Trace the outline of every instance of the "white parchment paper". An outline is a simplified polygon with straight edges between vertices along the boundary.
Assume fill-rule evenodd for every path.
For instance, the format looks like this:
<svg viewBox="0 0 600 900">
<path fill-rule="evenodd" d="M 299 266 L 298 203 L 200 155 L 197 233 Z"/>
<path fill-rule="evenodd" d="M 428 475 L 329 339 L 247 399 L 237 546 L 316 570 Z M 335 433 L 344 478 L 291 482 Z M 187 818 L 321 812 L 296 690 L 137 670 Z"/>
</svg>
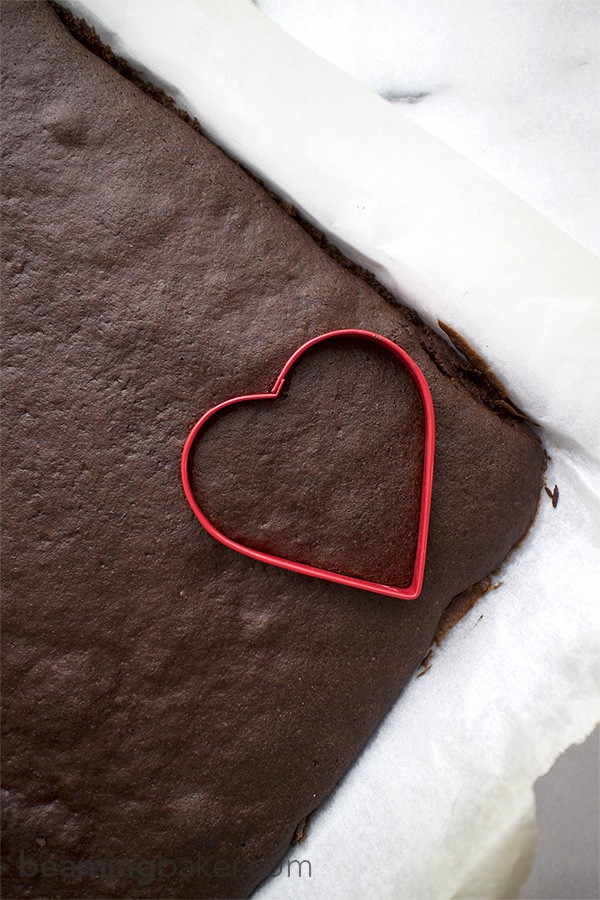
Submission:
<svg viewBox="0 0 600 900">
<path fill-rule="evenodd" d="M 92 24 L 111 48 L 198 118 L 209 135 L 302 210 L 353 258 L 369 267 L 385 285 L 433 324 L 440 318 L 457 330 L 486 358 L 521 407 L 539 424 L 551 459 L 546 480 L 561 491 L 557 509 L 543 496 L 537 521 L 525 542 L 504 567 L 501 587 L 485 596 L 436 650 L 430 671 L 412 682 L 340 786 L 312 820 L 307 839 L 291 855 L 311 861 L 311 877 L 273 877 L 259 889 L 260 897 L 395 898 L 515 897 L 528 872 L 534 842 L 533 783 L 569 745 L 585 738 L 600 717 L 600 619 L 597 595 L 600 572 L 600 301 L 600 270 L 597 259 L 503 187 L 356 82 L 291 39 L 245 0 L 65 0 L 63 4 Z"/>
</svg>

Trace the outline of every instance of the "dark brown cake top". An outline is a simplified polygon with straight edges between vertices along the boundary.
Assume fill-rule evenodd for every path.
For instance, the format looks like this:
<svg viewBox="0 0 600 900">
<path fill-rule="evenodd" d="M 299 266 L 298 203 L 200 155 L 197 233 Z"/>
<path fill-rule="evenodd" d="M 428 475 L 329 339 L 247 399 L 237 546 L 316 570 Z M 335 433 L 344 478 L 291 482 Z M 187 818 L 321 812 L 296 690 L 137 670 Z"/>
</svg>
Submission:
<svg viewBox="0 0 600 900">
<path fill-rule="evenodd" d="M 4 676 L 5 897 L 241 897 L 266 876 L 288 847 L 297 826 L 334 788 L 425 654 L 443 611 L 451 599 L 493 571 L 528 528 L 538 502 L 543 456 L 539 442 L 524 424 L 485 405 L 457 374 L 460 363 L 446 345 L 333 261 L 244 172 L 201 136 L 79 45 L 43 2 L 11 2 L 4 5 L 4 392 L 3 428 L 4 580 L 3 626 Z M 402 345 L 424 370 L 432 391 L 437 417 L 436 469 L 425 589 L 417 602 L 399 602 L 264 566 L 225 549 L 200 529 L 182 494 L 178 466 L 186 430 L 200 412 L 233 395 L 269 388 L 291 351 L 316 334 L 343 327 L 373 329 Z M 398 526 L 394 511 L 373 503 L 377 479 L 412 512 L 410 494 L 417 447 L 395 457 L 388 443 L 415 411 L 410 385 L 374 376 L 380 361 L 356 359 L 353 353 L 316 355 L 295 377 L 288 403 L 305 397 L 292 415 L 268 421 L 269 441 L 257 429 L 245 452 L 265 457 L 231 494 L 209 481 L 215 513 L 242 530 L 266 526 L 264 539 L 277 545 L 293 511 L 300 553 L 317 525 L 322 553 L 336 552 L 340 532 L 351 532 L 355 565 L 405 572 L 410 527 L 382 545 L 379 537 Z M 333 495 L 347 474 L 330 472 L 318 441 L 298 481 L 269 478 L 269 452 L 319 423 L 332 426 L 348 432 L 346 465 L 366 465 L 369 496 L 344 491 L 316 526 L 311 504 L 303 507 L 299 492 L 311 477 Z M 144 882 L 136 868 L 110 869 L 108 859 L 156 860 L 158 855 L 181 862 L 201 856 L 202 868 Z M 373 406 L 390 412 L 389 428 L 355 401 L 346 406 L 347 389 L 366 379 Z M 232 420 L 206 451 L 219 452 L 251 423 Z M 96 873 L 63 874 L 57 864 L 88 859 L 104 863 Z M 232 453 L 226 477 L 240 484 L 243 461 Z M 315 400 L 324 374 L 341 396 Z M 33 862 L 23 875 L 19 859 Z"/>
</svg>

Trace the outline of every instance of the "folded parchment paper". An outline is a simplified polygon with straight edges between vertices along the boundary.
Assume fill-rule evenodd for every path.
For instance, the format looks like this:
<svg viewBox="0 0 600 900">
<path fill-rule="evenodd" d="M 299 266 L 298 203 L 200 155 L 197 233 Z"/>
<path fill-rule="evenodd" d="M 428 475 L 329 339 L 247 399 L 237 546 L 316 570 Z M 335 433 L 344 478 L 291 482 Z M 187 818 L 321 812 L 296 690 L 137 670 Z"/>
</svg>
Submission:
<svg viewBox="0 0 600 900">
<path fill-rule="evenodd" d="M 514 400 L 540 425 L 549 455 L 548 485 L 559 485 L 560 499 L 555 509 L 544 495 L 534 529 L 501 573 L 501 587 L 485 596 L 435 651 L 430 671 L 412 682 L 337 790 L 312 820 L 307 838 L 290 856 L 311 861 L 311 877 L 273 876 L 257 891 L 261 897 L 376 898 L 515 897 L 527 873 L 535 838 L 532 785 L 567 746 L 586 737 L 600 716 L 598 580 L 600 575 L 600 374 L 598 365 L 600 272 L 596 258 L 496 182 L 364 88 L 290 38 L 245 0 L 65 0 L 64 5 L 94 25 L 104 41 L 196 118 L 213 139 L 301 209 L 353 258 L 369 267 L 386 286 L 433 324 L 440 318 L 464 336 L 506 384 Z"/>
</svg>

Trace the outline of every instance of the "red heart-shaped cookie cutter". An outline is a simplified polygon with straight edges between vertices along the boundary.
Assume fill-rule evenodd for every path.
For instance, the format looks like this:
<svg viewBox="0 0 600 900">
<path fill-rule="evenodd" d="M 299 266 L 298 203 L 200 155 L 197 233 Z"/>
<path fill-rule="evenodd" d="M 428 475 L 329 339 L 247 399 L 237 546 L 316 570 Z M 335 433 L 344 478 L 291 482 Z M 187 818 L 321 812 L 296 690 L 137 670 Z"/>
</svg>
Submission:
<svg viewBox="0 0 600 900">
<path fill-rule="evenodd" d="M 390 340 L 378 334 L 358 329 L 343 329 L 318 336 L 301 345 L 286 362 L 270 392 L 233 397 L 208 410 L 194 425 L 185 441 L 181 461 L 181 477 L 185 495 L 196 517 L 208 533 L 229 548 L 257 560 L 302 574 L 396 598 L 409 600 L 417 598 L 421 592 L 424 574 L 432 492 L 435 434 L 434 412 L 432 399 L 426 379 L 419 367 L 403 349 Z M 320 343 L 342 338 L 357 338 L 376 343 L 394 355 L 410 373 L 418 387 L 424 408 L 424 452 L 420 512 L 415 559 L 411 582 L 408 587 L 400 588 L 342 574 L 269 554 L 241 544 L 225 535 L 216 528 L 202 511 L 193 492 L 190 479 L 190 457 L 193 445 L 204 426 L 218 412 L 232 405 L 249 401 L 274 400 L 279 396 L 286 377 L 294 365 L 305 352 Z"/>
</svg>

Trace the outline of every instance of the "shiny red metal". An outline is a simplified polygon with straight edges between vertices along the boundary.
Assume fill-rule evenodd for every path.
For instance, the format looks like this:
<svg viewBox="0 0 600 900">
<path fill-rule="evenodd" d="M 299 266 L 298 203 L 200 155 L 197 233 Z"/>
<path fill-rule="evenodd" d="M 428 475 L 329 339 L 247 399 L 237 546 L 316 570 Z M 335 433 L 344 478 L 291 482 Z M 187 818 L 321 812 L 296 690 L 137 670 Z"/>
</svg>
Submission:
<svg viewBox="0 0 600 900">
<path fill-rule="evenodd" d="M 399 599 L 412 600 L 418 597 L 422 589 L 424 575 L 432 492 L 435 437 L 435 424 L 433 403 L 427 382 L 420 368 L 402 348 L 387 338 L 375 333 L 358 329 L 342 329 L 317 336 L 300 346 L 286 362 L 270 392 L 233 397 L 206 411 L 192 428 L 185 442 L 181 459 L 181 477 L 185 495 L 197 519 L 210 535 L 231 549 L 264 563 L 277 566 L 295 572 Z M 411 583 L 406 587 L 399 587 L 366 580 L 279 557 L 242 544 L 223 534 L 204 514 L 193 492 L 190 477 L 190 457 L 193 445 L 207 422 L 218 412 L 236 404 L 251 401 L 274 400 L 279 396 L 286 377 L 299 358 L 309 349 L 320 343 L 342 338 L 353 338 L 373 342 L 387 350 L 401 362 L 416 382 L 423 403 L 424 413 L 424 450 L 420 512 L 416 551 Z"/>
</svg>

